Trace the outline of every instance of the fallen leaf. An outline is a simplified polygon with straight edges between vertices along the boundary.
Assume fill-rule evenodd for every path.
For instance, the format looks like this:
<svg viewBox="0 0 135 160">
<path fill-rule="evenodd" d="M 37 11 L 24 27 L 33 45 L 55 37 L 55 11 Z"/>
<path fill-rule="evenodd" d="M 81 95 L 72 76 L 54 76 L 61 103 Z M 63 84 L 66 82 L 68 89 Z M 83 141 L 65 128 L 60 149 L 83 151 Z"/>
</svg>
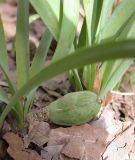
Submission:
<svg viewBox="0 0 135 160">
<path fill-rule="evenodd" d="M 100 87 L 101 87 L 101 83 L 100 70 L 99 66 L 97 64 L 96 69 L 96 73 L 95 77 L 94 84 L 93 88 L 94 92 L 99 93 Z"/>
<path fill-rule="evenodd" d="M 20 137 L 17 135 L 11 132 L 6 133 L 3 137 L 3 139 L 5 139 L 9 145 L 9 146 L 7 150 L 8 154 L 15 160 L 42 160 L 38 153 L 35 151 L 29 149 L 28 151 L 28 149 L 26 150 L 23 145 L 23 143 Z"/>
<path fill-rule="evenodd" d="M 108 133 L 112 135 L 112 139 L 117 135 L 122 132 L 129 126 L 131 125 L 131 122 L 130 121 L 122 122 L 120 120 L 116 120 L 115 117 L 115 113 L 110 107 L 109 105 L 108 107 L 104 108 L 103 109 L 103 110 L 99 119 L 92 122 L 90 123 L 96 127 L 105 129 Z"/>
<path fill-rule="evenodd" d="M 102 159 L 109 160 L 125 160 L 125 158 L 129 153 L 131 151 L 132 147 L 133 144 L 135 139 L 134 134 L 135 125 L 133 123 L 132 125 L 128 127 L 125 131 L 122 132 L 124 133 L 119 134 L 107 147 L 107 148 L 104 153 L 102 157 L 104 158 Z"/>
<path fill-rule="evenodd" d="M 30 124 L 28 136 L 30 140 L 30 142 L 32 142 L 38 145 L 39 146 L 41 146 L 47 143 L 48 142 L 48 138 L 50 130 L 50 127 L 48 123 L 44 122 L 41 122 L 35 121 L 31 124 Z"/>
<path fill-rule="evenodd" d="M 99 160 L 99 159 L 103 153 L 104 150 L 107 145 L 108 141 L 109 143 L 110 138 L 109 134 L 104 130 L 100 128 L 97 128 L 88 124 L 85 124 L 85 125 L 69 127 L 67 128 L 62 128 L 52 129 L 49 136 L 49 139 L 48 146 L 44 149 L 49 152 L 47 153 L 49 154 L 53 157 L 57 155 L 58 156 L 63 155 L 69 158 L 72 158 L 82 160 Z M 53 150 L 57 150 L 57 151 L 53 156 Z"/>
<path fill-rule="evenodd" d="M 112 98 L 112 93 L 110 92 L 108 92 L 104 98 L 102 100 L 102 106 L 106 106 L 105 107 L 111 102 Z"/>
</svg>

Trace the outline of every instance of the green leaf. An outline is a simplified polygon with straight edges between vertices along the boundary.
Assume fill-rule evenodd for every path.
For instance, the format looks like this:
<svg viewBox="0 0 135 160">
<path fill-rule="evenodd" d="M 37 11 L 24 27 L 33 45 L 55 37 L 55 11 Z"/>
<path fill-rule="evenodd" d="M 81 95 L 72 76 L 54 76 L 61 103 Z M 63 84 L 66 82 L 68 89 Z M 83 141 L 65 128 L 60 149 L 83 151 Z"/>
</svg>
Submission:
<svg viewBox="0 0 135 160">
<path fill-rule="evenodd" d="M 35 21 L 41 17 L 37 14 L 35 14 L 29 17 L 29 24 L 33 23 Z"/>
<path fill-rule="evenodd" d="M 35 56 L 32 62 L 32 64 L 30 70 L 30 77 L 32 77 L 40 71 L 44 65 L 44 62 L 48 52 L 48 50 L 50 46 L 52 40 L 52 36 L 49 30 L 47 29 L 43 35 L 37 50 L 35 54 Z"/>
<path fill-rule="evenodd" d="M 131 84 L 135 86 L 135 71 L 131 72 L 129 76 Z"/>
<path fill-rule="evenodd" d="M 128 22 L 123 29 L 123 30 L 118 38 L 118 39 L 122 40 L 123 39 L 135 39 L 135 12 L 130 18 L 128 21 Z"/>
<path fill-rule="evenodd" d="M 121 59 L 123 60 L 118 60 L 106 62 L 104 62 L 101 68 L 101 80 L 102 78 L 101 87 L 100 96 L 103 97 L 108 91 L 113 89 L 114 86 L 115 88 L 115 84 L 117 84 L 122 77 L 125 72 L 132 62 L 134 60 L 125 60 Z M 128 21 L 128 22 L 123 29 L 119 37 L 118 38 L 119 40 L 131 38 L 135 39 L 135 15 L 133 15 Z M 114 79 L 115 77 L 115 81 Z"/>
<path fill-rule="evenodd" d="M 86 47 L 87 41 L 86 42 L 87 38 L 87 30 L 86 23 L 86 19 L 84 19 L 83 23 L 79 37 L 77 48 L 81 48 Z"/>
<path fill-rule="evenodd" d="M 28 81 L 29 75 L 29 1 L 27 0 L 19 0 L 18 3 L 17 19 L 16 34 L 16 41 L 15 45 L 16 51 L 16 56 L 17 74 L 17 78 L 18 88 L 20 88 Z"/>
<path fill-rule="evenodd" d="M 40 16 L 41 18 L 47 26 L 47 27 L 55 38 L 56 39 L 58 39 L 59 35 L 59 30 L 60 26 L 59 21 L 60 23 L 59 19 L 60 21 L 60 0 L 54 0 L 52 4 L 52 1 L 48 0 L 30 0 L 31 3 L 37 12 Z"/>
<path fill-rule="evenodd" d="M 6 48 L 6 45 L 4 31 L 3 26 L 1 18 L 0 19 L 0 64 L 4 70 L 7 75 L 9 75 L 9 71 L 8 60 L 8 56 Z"/>
<path fill-rule="evenodd" d="M 100 16 L 102 5 L 103 0 L 97 1 L 99 0 L 83 0 L 83 3 L 86 16 L 87 34 L 88 32 L 88 45 L 91 45 L 93 42 L 95 38 L 95 37 L 98 27 Z"/>
<path fill-rule="evenodd" d="M 29 92 L 36 87 L 38 87 L 40 84 L 61 73 L 69 70 L 73 68 L 83 67 L 84 65 L 88 65 L 88 64 L 97 62 L 102 61 L 115 59 L 122 58 L 134 58 L 135 56 L 135 40 L 130 40 L 128 41 L 116 42 L 104 44 L 79 50 L 63 58 L 52 63 L 43 69 L 30 80 L 18 91 L 16 93 L 12 98 L 9 104 L 7 105 L 0 118 L 0 126 L 2 125 L 3 121 L 12 108 L 15 103 L 25 94 L 25 95 Z M 78 54 L 77 56 L 75 55 Z"/>
<path fill-rule="evenodd" d="M 93 26 L 92 28 L 93 23 L 91 22 L 95 22 L 93 20 L 94 6 L 94 5 L 97 0 L 96 1 L 92 0 L 83 0 L 83 4 L 86 16 L 86 24 L 87 32 L 88 42 L 87 46 L 88 44 L 91 45 L 92 43 L 92 39 L 93 37 L 92 32 L 93 34 L 92 30 Z"/>
<path fill-rule="evenodd" d="M 86 80 L 86 89 L 89 90 L 93 91 L 93 87 L 96 74 L 96 64 L 92 64 L 87 66 L 86 65 L 86 69 L 84 69 L 84 73 L 82 73 L 86 76 L 84 77 L 83 78 L 85 82 Z"/>
<path fill-rule="evenodd" d="M 122 30 L 126 23 L 133 14 L 135 11 L 135 0 L 123 0 L 120 5 L 116 8 L 105 27 L 104 28 L 100 33 L 99 37 L 99 41 L 108 40 L 114 39 L 115 38 L 119 36 L 119 34 Z"/>
<path fill-rule="evenodd" d="M 74 40 L 75 36 L 76 29 L 78 21 L 79 16 L 79 12 L 80 2 L 79 0 L 72 1 L 74 0 L 64 0 L 63 3 L 63 14 L 61 28 L 59 37 L 57 47 L 53 57 L 53 61 L 56 60 L 57 60 L 63 57 L 67 54 L 68 54 L 70 50 Z M 70 7 L 70 12 L 69 10 Z"/>
<path fill-rule="evenodd" d="M 0 101 L 1 101 L 7 104 L 8 102 L 8 98 L 4 90 L 0 87 Z"/>
<path fill-rule="evenodd" d="M 31 78 L 36 74 L 43 68 L 45 59 L 48 52 L 48 50 L 50 46 L 52 40 L 52 36 L 49 30 L 47 29 L 43 35 L 37 50 L 31 66 L 30 71 L 30 78 Z M 35 89 L 31 91 L 27 97 L 27 99 L 24 109 L 24 115 L 28 115 L 27 114 L 30 108 L 31 104 L 33 101 L 35 94 L 35 92 L 37 88 L 35 88 Z"/>
<path fill-rule="evenodd" d="M 121 79 L 125 72 L 128 68 L 132 62 L 134 60 L 132 59 L 128 59 L 126 60 L 112 61 L 111 60 L 110 65 L 108 61 L 107 64 L 106 70 L 103 76 L 102 84 L 101 89 L 99 94 L 100 98 L 103 98 L 106 94 L 106 93 L 114 88 Z"/>
<path fill-rule="evenodd" d="M 99 22 L 102 6 L 103 0 L 97 1 L 99 0 L 84 0 L 83 2 L 86 16 L 87 32 L 88 41 L 87 39 L 87 45 L 90 46 L 94 43 L 96 36 L 96 35 L 98 28 Z M 87 85 L 87 89 L 92 90 L 93 90 L 93 86 L 95 78 L 96 72 L 96 64 L 91 64 L 93 65 L 87 66 L 87 69 L 84 69 L 84 72 L 87 72 L 83 74 L 87 76 L 83 77 L 87 79 L 85 79 Z"/>
<path fill-rule="evenodd" d="M 16 91 L 14 87 L 12 82 L 11 81 L 9 77 L 6 73 L 2 66 L 0 64 L 0 67 L 2 71 L 3 72 L 5 77 L 8 84 L 8 86 L 12 95 L 14 95 L 15 91 Z"/>
<path fill-rule="evenodd" d="M 106 26 L 108 22 L 111 17 L 113 5 L 115 0 L 104 0 L 103 3 L 103 5 L 101 13 L 100 26 L 100 30 L 102 31 L 105 26 Z"/>
<path fill-rule="evenodd" d="M 9 69 L 8 60 L 8 56 L 6 48 L 6 43 L 5 39 L 3 26 L 1 18 L 0 19 L 0 36 L 1 34 L 0 41 L 0 67 L 2 71 L 3 72 L 8 84 L 9 88 L 11 92 L 11 94 L 14 94 L 15 90 L 13 85 L 9 77 Z"/>
<path fill-rule="evenodd" d="M 80 77 L 78 73 L 78 70 L 76 69 L 74 69 L 70 72 L 72 72 L 75 84 L 76 89 L 79 91 L 83 91 L 83 88 Z"/>
</svg>

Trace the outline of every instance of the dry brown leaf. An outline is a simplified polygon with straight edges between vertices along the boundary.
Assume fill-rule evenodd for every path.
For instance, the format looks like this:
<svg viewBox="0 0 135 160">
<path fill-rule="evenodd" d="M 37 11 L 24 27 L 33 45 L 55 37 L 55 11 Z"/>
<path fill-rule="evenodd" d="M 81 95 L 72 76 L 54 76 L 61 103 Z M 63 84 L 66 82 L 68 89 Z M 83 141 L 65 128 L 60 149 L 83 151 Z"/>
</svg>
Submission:
<svg viewBox="0 0 135 160">
<path fill-rule="evenodd" d="M 106 106 L 105 107 L 111 102 L 112 98 L 112 93 L 110 92 L 108 92 L 104 98 L 102 100 L 102 106 Z"/>
<path fill-rule="evenodd" d="M 98 64 L 96 67 L 96 74 L 94 82 L 94 84 L 93 88 L 94 92 L 99 93 L 99 92 L 101 85 L 100 71 Z"/>
<path fill-rule="evenodd" d="M 85 125 L 69 127 L 70 128 L 59 128 L 51 130 L 49 138 L 48 146 L 45 149 L 52 157 L 56 155 L 58 156 L 61 152 L 61 155 L 63 155 L 69 158 L 73 158 L 81 160 L 99 160 L 99 159 L 103 152 L 110 138 L 107 132 L 104 130 L 100 128 L 97 128 L 93 126 L 86 124 Z M 53 156 L 53 150 L 57 150 L 57 154 L 56 152 Z"/>
<path fill-rule="evenodd" d="M 11 132 L 7 132 L 9 133 L 6 133 L 3 137 L 7 142 L 9 145 L 8 149 L 7 150 L 7 151 L 11 157 L 15 160 L 41 160 L 41 159 L 37 152 L 36 152 L 32 150 L 26 150 L 23 145 L 23 143 L 20 137 L 17 135 Z"/>
<path fill-rule="evenodd" d="M 31 124 L 30 124 L 28 136 L 30 140 L 30 142 L 32 142 L 38 145 L 39 146 L 41 146 L 47 143 L 48 142 L 48 138 L 50 130 L 50 127 L 48 123 L 44 122 L 41 122 L 35 121 Z"/>
<path fill-rule="evenodd" d="M 125 158 L 129 153 L 131 151 L 132 147 L 133 144 L 135 139 L 134 134 L 135 125 L 133 123 L 132 125 L 116 137 L 108 146 L 102 157 L 104 158 L 102 159 L 109 160 L 125 160 Z"/>
<path fill-rule="evenodd" d="M 115 119 L 115 113 L 109 106 L 105 108 L 104 108 L 100 117 L 98 120 L 91 122 L 91 124 L 99 128 L 101 128 L 105 129 L 108 133 L 112 135 L 112 139 L 117 135 L 122 132 L 124 131 L 122 130 L 124 130 L 131 125 L 131 122 L 129 121 L 125 122 L 121 122 L 121 121 Z"/>
</svg>

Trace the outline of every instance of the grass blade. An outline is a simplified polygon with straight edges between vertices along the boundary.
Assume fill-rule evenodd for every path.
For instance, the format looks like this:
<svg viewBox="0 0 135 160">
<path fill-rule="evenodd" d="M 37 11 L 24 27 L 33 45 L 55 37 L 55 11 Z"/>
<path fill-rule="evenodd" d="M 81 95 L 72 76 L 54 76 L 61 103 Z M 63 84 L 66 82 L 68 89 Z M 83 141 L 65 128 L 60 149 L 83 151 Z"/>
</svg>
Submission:
<svg viewBox="0 0 135 160">
<path fill-rule="evenodd" d="M 56 50 L 53 57 L 53 61 L 63 57 L 64 56 L 66 55 L 64 54 L 68 54 L 71 49 L 71 47 L 73 43 L 75 36 L 76 29 L 79 17 L 79 13 L 80 1 L 78 0 L 74 1 L 70 0 L 64 0 L 63 3 L 63 13 L 62 22 L 59 38 Z M 69 9 L 70 7 L 70 11 L 69 13 Z"/>
<path fill-rule="evenodd" d="M 90 46 L 94 43 L 96 36 L 97 31 L 99 23 L 100 16 L 102 7 L 103 0 L 97 1 L 99 0 L 85 0 L 83 1 L 86 17 L 87 33 L 87 42 L 86 46 Z M 87 85 L 87 89 L 92 90 L 93 90 L 93 88 L 96 72 L 96 64 L 91 64 L 93 65 L 87 66 L 87 69 L 84 69 L 84 72 L 88 72 L 83 74 L 86 75 L 85 80 Z"/>
<path fill-rule="evenodd" d="M 0 87 L 0 101 L 1 101 L 7 104 L 8 102 L 8 98 L 4 90 Z"/>
<path fill-rule="evenodd" d="M 30 1 L 33 6 L 44 22 L 47 26 L 47 29 L 48 27 L 50 31 L 55 38 L 56 39 L 58 39 L 59 35 L 59 30 L 60 26 L 59 21 L 60 23 L 59 19 L 60 21 L 60 0 L 54 0 L 52 4 L 52 1 L 48 0 L 30 0 Z"/>
<path fill-rule="evenodd" d="M 16 51 L 16 56 L 17 74 L 17 78 L 18 88 L 20 88 L 27 82 L 29 75 L 29 34 L 28 36 L 29 32 L 29 1 L 27 0 L 19 0 L 18 3 L 17 19 L 16 34 L 16 41 L 15 45 Z"/>
<path fill-rule="evenodd" d="M 28 82 L 14 95 L 9 104 L 8 104 L 0 117 L 0 126 L 2 125 L 3 121 L 12 108 L 13 106 L 19 98 L 25 94 L 26 94 L 36 87 L 38 87 L 42 82 L 46 81 L 55 76 L 61 73 L 69 70 L 73 68 L 83 67 L 84 65 L 88 65 L 88 64 L 97 62 L 102 61 L 115 59 L 122 58 L 134 58 L 135 56 L 135 40 L 128 40 L 130 41 L 115 42 L 92 47 L 90 48 L 81 49 L 57 61 L 56 61 L 43 69 Z M 78 56 L 75 55 L 78 54 Z"/>
<path fill-rule="evenodd" d="M 93 20 L 93 15 L 94 11 L 93 13 L 94 9 L 94 5 L 96 1 L 92 0 L 83 0 L 83 4 L 86 16 L 86 21 L 87 35 L 88 44 L 86 45 L 91 45 L 92 43 L 92 36 L 93 38 L 92 33 L 92 25 L 93 23 L 91 22 L 95 22 Z"/>
<path fill-rule="evenodd" d="M 0 19 L 0 36 L 1 34 L 0 43 L 0 67 L 2 71 L 3 72 L 8 84 L 9 88 L 11 92 L 11 94 L 14 94 L 15 90 L 13 85 L 9 77 L 9 69 L 8 60 L 8 56 L 6 48 L 6 43 L 5 39 L 3 26 L 1 18 Z"/>
<path fill-rule="evenodd" d="M 102 31 L 104 27 L 105 27 L 109 20 L 109 19 L 111 16 L 113 5 L 115 0 L 104 0 L 103 3 L 103 5 L 101 13 L 100 26 L 100 30 Z"/>
<path fill-rule="evenodd" d="M 29 17 L 29 24 L 33 23 L 35 21 L 41 17 L 37 14 L 35 14 Z"/>
<path fill-rule="evenodd" d="M 106 74 L 108 73 L 107 77 L 106 75 L 103 75 L 104 78 L 102 79 L 106 81 L 102 81 L 102 84 L 101 89 L 99 94 L 100 98 L 103 98 L 106 94 L 106 93 L 114 88 L 121 79 L 125 72 L 133 61 L 133 59 L 128 59 L 130 60 L 122 60 L 118 61 L 118 60 L 114 62 L 115 61 L 112 61 L 113 65 L 113 67 L 111 63 L 111 69 L 108 68 L 105 73 Z M 109 67 L 108 64 L 107 67 Z M 109 65 L 109 62 L 108 63 Z"/>
<path fill-rule="evenodd" d="M 39 72 L 41 72 L 39 71 L 43 68 L 46 55 L 47 55 L 48 51 L 49 48 L 52 40 L 52 36 L 49 30 L 47 29 L 43 35 L 42 39 L 41 40 L 37 50 L 31 66 L 30 73 L 30 78 L 31 78 Z M 30 109 L 30 107 L 35 95 L 36 87 L 35 89 L 31 91 L 29 95 L 28 94 L 27 99 L 24 110 L 24 115 L 28 115 L 27 114 Z"/>
<path fill-rule="evenodd" d="M 86 42 L 87 38 L 87 34 L 86 21 L 86 17 L 83 22 L 83 23 L 79 37 L 78 44 L 77 43 L 77 48 L 81 48 L 86 47 L 86 46 L 87 42 L 86 44 L 87 40 Z"/>
<path fill-rule="evenodd" d="M 86 16 L 87 34 L 88 32 L 88 45 L 91 45 L 94 41 L 96 33 L 98 28 L 100 16 L 102 7 L 103 0 L 97 1 L 99 0 L 83 0 L 83 3 Z"/>
<path fill-rule="evenodd" d="M 107 40 L 111 40 L 119 36 L 119 33 L 122 31 L 123 27 L 129 19 L 133 14 L 135 11 L 135 0 L 123 0 L 119 6 L 117 7 L 113 13 L 113 14 L 104 28 L 100 33 L 99 37 L 99 41 Z"/>
<path fill-rule="evenodd" d="M 122 40 L 123 39 L 133 39 L 131 38 L 135 39 L 135 12 L 131 17 L 128 22 L 125 26 L 122 32 L 118 38 L 118 39 Z"/>
<path fill-rule="evenodd" d="M 1 35 L 0 40 L 0 64 L 4 70 L 7 75 L 9 75 L 9 69 L 8 60 L 8 56 L 6 48 L 6 45 L 4 31 L 3 26 L 1 18 L 0 19 L 0 37 Z"/>
<path fill-rule="evenodd" d="M 50 46 L 52 40 L 52 36 L 49 30 L 47 29 L 43 35 L 42 39 L 41 40 L 37 50 L 31 66 L 30 71 L 30 77 L 32 77 L 40 71 L 44 65 L 44 62 L 48 52 L 48 50 Z"/>
<path fill-rule="evenodd" d="M 114 61 L 104 62 L 101 68 L 101 77 L 102 77 L 100 96 L 103 97 L 108 91 L 113 89 L 114 86 L 115 88 L 115 84 L 117 84 L 122 77 L 125 72 L 132 62 L 134 60 L 125 60 L 121 59 L 123 60 L 118 60 Z M 135 15 L 133 15 L 129 20 L 119 37 L 118 39 L 120 40 L 125 39 L 131 38 L 135 39 Z M 122 69 L 123 67 L 123 71 Z M 115 77 L 115 81 L 114 79 Z"/>
</svg>

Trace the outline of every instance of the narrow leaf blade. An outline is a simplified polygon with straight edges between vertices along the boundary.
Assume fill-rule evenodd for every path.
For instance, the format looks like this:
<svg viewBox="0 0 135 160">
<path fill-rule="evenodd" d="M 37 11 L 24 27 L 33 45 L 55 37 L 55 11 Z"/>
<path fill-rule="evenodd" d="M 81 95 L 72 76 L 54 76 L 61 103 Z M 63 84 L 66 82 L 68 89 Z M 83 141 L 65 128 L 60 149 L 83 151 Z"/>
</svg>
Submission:
<svg viewBox="0 0 135 160">
<path fill-rule="evenodd" d="M 35 56 L 32 63 L 30 71 L 30 77 L 31 77 L 38 73 L 44 65 L 45 58 L 48 52 L 48 50 L 50 46 L 52 40 L 52 36 L 49 30 L 47 29 L 43 35 L 42 39 L 41 40 L 37 50 L 35 54 Z"/>
<path fill-rule="evenodd" d="M 20 88 L 27 82 L 29 74 L 29 34 L 28 36 L 29 32 L 29 1 L 27 0 L 19 0 L 18 3 L 17 19 L 16 34 L 16 41 L 15 45 L 16 51 L 16 56 L 17 74 L 17 78 L 18 88 Z"/>
<path fill-rule="evenodd" d="M 0 87 L 0 101 L 1 101 L 7 104 L 8 102 L 8 98 L 4 90 Z"/>
<path fill-rule="evenodd" d="M 113 14 L 110 18 L 107 24 L 104 28 L 100 33 L 99 40 L 99 42 L 105 40 L 110 40 L 115 38 L 118 37 L 119 32 L 123 31 L 122 30 L 122 28 L 133 14 L 135 11 L 135 0 L 123 0 L 119 6 L 117 7 L 113 13 Z"/>
<path fill-rule="evenodd" d="M 31 3 L 37 12 L 40 16 L 41 18 L 47 26 L 50 31 L 55 38 L 56 39 L 58 39 L 59 35 L 59 30 L 60 24 L 59 25 L 60 20 L 59 22 L 60 16 L 60 0 L 57 0 L 53 1 L 53 4 L 52 1 L 48 0 L 37 0 L 39 1 L 35 0 L 30 0 Z"/>
<path fill-rule="evenodd" d="M 74 40 L 75 36 L 76 29 L 78 21 L 79 16 L 79 12 L 80 2 L 79 0 L 74 1 L 70 0 L 64 0 L 63 3 L 63 13 L 61 29 L 60 33 L 57 47 L 53 57 L 53 61 L 56 60 L 57 60 L 63 57 L 67 54 L 68 54 L 70 50 Z M 70 13 L 68 9 L 70 8 Z"/>
<path fill-rule="evenodd" d="M 6 48 L 6 45 L 4 31 L 3 26 L 1 18 L 0 19 L 0 37 L 1 35 L 0 40 L 0 64 L 4 70 L 7 75 L 9 75 L 9 71 L 8 60 L 8 56 Z"/>
</svg>

